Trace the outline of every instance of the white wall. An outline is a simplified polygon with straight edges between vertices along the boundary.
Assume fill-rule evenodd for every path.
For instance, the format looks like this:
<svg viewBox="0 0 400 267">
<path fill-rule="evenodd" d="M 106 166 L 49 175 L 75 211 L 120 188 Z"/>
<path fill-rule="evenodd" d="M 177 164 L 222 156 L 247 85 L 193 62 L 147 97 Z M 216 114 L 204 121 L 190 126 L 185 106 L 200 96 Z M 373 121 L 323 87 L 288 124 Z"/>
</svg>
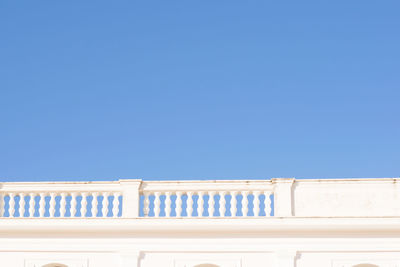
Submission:
<svg viewBox="0 0 400 267">
<path fill-rule="evenodd" d="M 369 238 L 359 237 L 322 238 L 314 237 L 301 237 L 295 238 L 285 237 L 263 238 L 254 237 L 236 238 L 214 238 L 128 238 L 116 239 L 112 238 L 86 239 L 30 239 L 24 238 L 19 240 L 2 238 L 0 249 L 0 267 L 41 267 L 48 263 L 56 262 L 65 264 L 70 267 L 138 267 L 193 267 L 200 264 L 214 264 L 221 267 L 349 267 L 359 264 L 366 263 L 373 264 L 383 267 L 400 267 L 400 237 L 373 237 Z M 127 257 L 131 257 L 132 261 L 122 261 Z M 140 256 L 139 261 L 135 260 Z"/>
<path fill-rule="evenodd" d="M 7 216 L 0 219 L 0 267 L 42 267 L 51 263 L 63 264 L 69 267 L 198 267 L 206 264 L 221 267 L 356 267 L 400 267 L 400 179 L 338 180 L 313 180 L 273 179 L 272 181 L 206 182 L 152 182 L 128 181 L 93 184 L 67 184 L 71 190 L 79 189 L 82 194 L 94 184 L 99 191 L 112 190 L 125 196 L 124 217 L 52 217 L 40 216 L 12 218 Z M 151 193 L 175 192 L 175 187 L 188 193 L 217 190 L 223 197 L 226 190 L 236 190 L 246 196 L 248 191 L 274 193 L 275 216 L 247 217 L 234 216 L 182 218 L 174 217 L 138 217 L 138 197 L 140 192 Z M 45 195 L 39 192 L 44 184 L 20 184 L 8 183 L 0 186 L 0 192 L 8 204 L 0 207 L 10 207 L 9 201 L 17 200 L 16 194 L 28 193 L 33 186 L 42 199 Z M 66 184 L 50 184 L 46 185 L 51 197 L 49 204 L 54 212 L 54 186 L 61 195 Z M 42 201 L 42 214 L 46 206 L 46 202 Z M 159 200 L 156 204 L 160 209 L 162 205 Z"/>
<path fill-rule="evenodd" d="M 358 180 L 345 179 L 341 180 L 296 180 L 293 186 L 293 191 L 294 215 L 300 217 L 304 216 L 315 217 L 356 216 L 400 216 L 400 182 L 396 179 L 372 179 Z"/>
</svg>

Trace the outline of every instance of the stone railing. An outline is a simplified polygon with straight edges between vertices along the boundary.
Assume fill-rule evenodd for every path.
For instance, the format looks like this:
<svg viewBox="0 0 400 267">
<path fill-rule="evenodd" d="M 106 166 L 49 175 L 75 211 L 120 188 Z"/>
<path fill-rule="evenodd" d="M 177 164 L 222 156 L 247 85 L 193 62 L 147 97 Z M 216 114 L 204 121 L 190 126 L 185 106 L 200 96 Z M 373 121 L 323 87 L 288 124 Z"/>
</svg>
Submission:
<svg viewBox="0 0 400 267">
<path fill-rule="evenodd" d="M 65 217 L 121 217 L 122 192 L 120 183 L 116 182 L 98 183 L 57 183 L 59 182 L 51 183 L 38 182 L 36 183 L 2 183 L 0 186 L 0 216 L 13 218 L 22 217 L 37 217 L 42 218 Z"/>
<path fill-rule="evenodd" d="M 297 180 L 290 178 L 277 178 L 269 180 L 237 180 L 197 181 L 157 181 L 123 180 L 108 182 L 52 182 L 16 183 L 0 183 L 0 217 L 5 218 L 163 218 L 208 218 L 223 217 L 227 218 L 306 217 L 381 216 L 400 216 L 400 187 L 398 178 L 366 179 L 334 179 L 312 180 Z"/>
<path fill-rule="evenodd" d="M 143 197 L 143 210 L 140 215 L 147 217 L 263 217 L 271 216 L 271 197 L 273 193 L 273 186 L 272 181 L 263 181 L 259 180 L 245 181 L 239 181 L 231 180 L 229 181 L 186 181 L 178 182 L 174 181 L 168 182 L 145 182 L 141 189 L 141 194 Z"/>
</svg>

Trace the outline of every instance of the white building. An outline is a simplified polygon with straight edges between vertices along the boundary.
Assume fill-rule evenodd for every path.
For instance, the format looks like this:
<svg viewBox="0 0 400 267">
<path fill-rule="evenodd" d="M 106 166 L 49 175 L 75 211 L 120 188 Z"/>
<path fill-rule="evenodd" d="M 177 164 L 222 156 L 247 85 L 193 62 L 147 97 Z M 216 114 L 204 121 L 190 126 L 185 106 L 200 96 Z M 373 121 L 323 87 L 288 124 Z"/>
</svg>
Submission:
<svg viewBox="0 0 400 267">
<path fill-rule="evenodd" d="M 374 179 L 344 179 L 300 180 L 279 178 L 270 180 L 218 181 L 155 181 L 125 180 L 106 182 L 0 183 L 0 267 L 208 267 L 400 267 L 400 178 Z"/>
</svg>

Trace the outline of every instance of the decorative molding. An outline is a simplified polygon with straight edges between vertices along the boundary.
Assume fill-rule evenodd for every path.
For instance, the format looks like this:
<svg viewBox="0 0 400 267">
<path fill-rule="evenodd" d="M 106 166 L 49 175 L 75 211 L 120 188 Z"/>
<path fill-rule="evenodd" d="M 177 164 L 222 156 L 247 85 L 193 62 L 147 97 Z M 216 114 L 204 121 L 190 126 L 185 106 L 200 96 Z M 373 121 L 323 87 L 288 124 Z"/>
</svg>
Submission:
<svg viewBox="0 0 400 267">
<path fill-rule="evenodd" d="M 63 258 L 62 256 L 58 257 L 53 257 L 37 259 L 26 259 L 25 262 L 24 267 L 42 267 L 49 264 L 61 264 L 65 265 L 69 267 L 89 267 L 87 259 L 77 259 Z"/>
<path fill-rule="evenodd" d="M 364 264 L 368 264 L 375 265 L 381 267 L 399 267 L 400 265 L 400 260 L 392 260 L 376 259 L 372 259 L 366 255 L 364 258 L 355 259 L 351 260 L 333 260 L 332 263 L 332 267 L 353 267 L 357 265 Z"/>
</svg>

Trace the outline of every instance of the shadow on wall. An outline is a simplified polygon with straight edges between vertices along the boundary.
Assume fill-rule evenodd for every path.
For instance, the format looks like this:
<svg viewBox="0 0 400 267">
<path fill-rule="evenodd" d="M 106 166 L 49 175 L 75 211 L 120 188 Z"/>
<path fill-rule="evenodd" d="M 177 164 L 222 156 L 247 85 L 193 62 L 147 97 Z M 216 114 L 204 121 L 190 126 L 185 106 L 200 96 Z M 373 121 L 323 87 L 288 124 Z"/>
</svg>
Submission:
<svg viewBox="0 0 400 267">
<path fill-rule="evenodd" d="M 67 265 L 56 263 L 49 263 L 51 264 L 47 264 L 41 267 L 69 267 Z"/>
<path fill-rule="evenodd" d="M 218 265 L 210 264 L 202 264 L 194 266 L 195 267 L 220 267 Z"/>
<path fill-rule="evenodd" d="M 370 264 L 359 264 L 357 265 L 352 266 L 354 267 L 380 267 L 378 265 Z"/>
</svg>

